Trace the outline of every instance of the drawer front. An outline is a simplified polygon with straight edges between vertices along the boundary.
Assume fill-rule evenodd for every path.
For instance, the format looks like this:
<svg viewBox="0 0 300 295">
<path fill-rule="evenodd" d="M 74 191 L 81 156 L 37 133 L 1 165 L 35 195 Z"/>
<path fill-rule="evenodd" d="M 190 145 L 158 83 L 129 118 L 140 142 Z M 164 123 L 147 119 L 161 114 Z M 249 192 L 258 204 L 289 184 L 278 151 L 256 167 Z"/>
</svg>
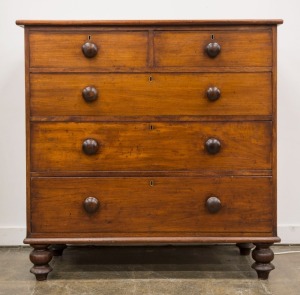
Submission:
<svg viewBox="0 0 300 295">
<path fill-rule="evenodd" d="M 270 115 L 272 111 L 271 86 L 271 73 L 261 73 L 187 74 L 167 74 L 156 73 L 152 74 L 32 74 L 30 79 L 31 87 L 31 116 L 70 116 L 101 115 L 105 116 L 190 115 Z"/>
<path fill-rule="evenodd" d="M 73 122 L 61 123 L 36 122 L 31 124 L 31 171 L 116 171 L 195 170 L 244 170 L 271 169 L 271 144 L 272 122 L 258 122 L 179 122 L 164 123 L 160 122 L 146 123 L 77 123 Z"/>
<path fill-rule="evenodd" d="M 191 32 L 175 31 L 177 32 L 165 31 L 155 32 L 154 41 L 154 51 L 155 65 L 159 67 L 172 67 L 176 66 L 181 67 L 224 67 L 229 66 L 233 67 L 260 66 L 272 66 L 272 34 L 270 29 L 263 31 L 242 31 L 238 32 L 228 31 L 197 31 Z M 219 54 L 213 58 L 208 56 L 206 52 L 206 48 L 209 43 L 218 43 L 221 49 Z M 212 34 L 214 39 L 212 41 Z"/>
<path fill-rule="evenodd" d="M 183 235 L 213 233 L 251 233 L 272 232 L 272 218 L 273 220 L 272 182 L 271 178 L 265 177 L 261 178 L 255 177 L 183 178 L 164 177 L 151 179 L 154 185 L 149 185 L 150 178 L 33 178 L 31 182 L 31 220 L 33 233 L 125 233 L 129 235 L 144 235 L 150 233 L 160 236 L 163 232 Z M 219 204 L 213 212 L 211 203 L 212 197 Z"/>
<path fill-rule="evenodd" d="M 147 52 L 148 32 L 141 31 L 139 32 L 113 32 L 81 33 L 71 33 L 67 32 L 61 33 L 52 33 L 34 32 L 30 34 L 30 67 L 37 68 L 45 67 L 48 68 L 86 68 L 95 69 L 101 67 L 145 67 L 147 64 Z M 96 56 L 89 58 L 83 54 L 82 47 L 86 42 L 91 42 L 96 45 L 98 49 Z M 87 39 L 91 36 L 91 40 Z"/>
</svg>

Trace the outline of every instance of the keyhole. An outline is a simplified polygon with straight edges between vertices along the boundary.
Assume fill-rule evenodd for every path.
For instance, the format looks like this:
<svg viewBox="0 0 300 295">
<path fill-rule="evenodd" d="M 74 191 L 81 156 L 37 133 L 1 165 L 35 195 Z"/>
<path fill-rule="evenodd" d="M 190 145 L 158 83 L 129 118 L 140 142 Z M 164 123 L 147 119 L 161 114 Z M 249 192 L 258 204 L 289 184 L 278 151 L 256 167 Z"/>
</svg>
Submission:
<svg viewBox="0 0 300 295">
<path fill-rule="evenodd" d="M 152 188 L 154 186 L 154 182 L 155 181 L 151 180 L 150 179 L 149 184 Z"/>
<path fill-rule="evenodd" d="M 149 82 L 152 82 L 153 81 L 153 77 L 151 76 L 149 76 Z"/>
<path fill-rule="evenodd" d="M 212 34 L 211 37 L 212 40 L 214 40 L 214 34 Z"/>
<path fill-rule="evenodd" d="M 149 130 L 154 130 L 154 127 L 151 123 L 149 126 Z"/>
<path fill-rule="evenodd" d="M 88 35 L 88 40 L 91 40 L 91 35 Z"/>
</svg>

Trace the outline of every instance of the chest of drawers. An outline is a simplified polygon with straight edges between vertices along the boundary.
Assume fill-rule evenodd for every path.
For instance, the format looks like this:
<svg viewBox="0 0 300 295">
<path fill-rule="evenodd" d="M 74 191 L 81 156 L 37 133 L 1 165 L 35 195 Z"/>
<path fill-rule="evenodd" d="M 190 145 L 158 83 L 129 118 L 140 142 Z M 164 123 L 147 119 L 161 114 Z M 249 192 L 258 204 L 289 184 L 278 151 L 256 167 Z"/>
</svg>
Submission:
<svg viewBox="0 0 300 295">
<path fill-rule="evenodd" d="M 236 243 L 242 254 L 249 254 L 253 242 L 256 247 L 251 254 L 255 261 L 252 266 L 257 272 L 259 278 L 265 279 L 274 267 L 271 263 L 274 254 L 269 246 L 278 241 L 276 226 L 276 32 L 281 20 L 264 20 L 238 21 L 16 21 L 25 27 L 26 79 L 27 171 L 27 236 L 24 242 L 35 248 L 29 256 L 34 265 L 31 270 L 38 280 L 44 280 L 52 269 L 48 264 L 53 255 L 60 255 L 67 244 L 123 244 Z"/>
</svg>

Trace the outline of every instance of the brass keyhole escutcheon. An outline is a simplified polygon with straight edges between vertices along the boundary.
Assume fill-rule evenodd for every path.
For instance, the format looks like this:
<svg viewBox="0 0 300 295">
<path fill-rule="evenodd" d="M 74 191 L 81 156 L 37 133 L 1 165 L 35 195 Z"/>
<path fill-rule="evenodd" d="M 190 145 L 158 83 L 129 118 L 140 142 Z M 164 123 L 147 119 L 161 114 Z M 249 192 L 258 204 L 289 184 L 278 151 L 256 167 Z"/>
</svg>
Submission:
<svg viewBox="0 0 300 295">
<path fill-rule="evenodd" d="M 153 187 L 154 186 L 154 182 L 155 181 L 151 180 L 149 182 L 150 187 Z"/>
</svg>

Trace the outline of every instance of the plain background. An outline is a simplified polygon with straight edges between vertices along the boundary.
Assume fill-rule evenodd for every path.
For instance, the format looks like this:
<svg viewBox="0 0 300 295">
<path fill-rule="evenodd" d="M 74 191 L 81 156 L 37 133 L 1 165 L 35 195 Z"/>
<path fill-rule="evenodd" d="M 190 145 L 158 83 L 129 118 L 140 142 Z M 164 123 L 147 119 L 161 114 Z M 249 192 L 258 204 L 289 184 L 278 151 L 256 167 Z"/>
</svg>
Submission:
<svg viewBox="0 0 300 295">
<path fill-rule="evenodd" d="M 147 1 L 119 0 L 101 1 L 91 0 L 87 1 L 69 0 L 0 0 L 0 38 L 1 42 L 0 51 L 0 208 L 0 245 L 8 245 L 21 244 L 25 234 L 25 115 L 24 88 L 24 46 L 23 29 L 15 25 L 16 19 L 147 19 L 257 19 L 280 18 L 284 19 L 284 24 L 278 28 L 278 230 L 278 234 L 284 243 L 300 243 L 300 175 L 299 171 L 300 163 L 300 75 L 299 71 L 300 65 L 300 5 L 298 0 L 285 1 L 281 0 L 251 0 L 247 1 L 233 0 L 223 0 L 195 1 L 187 0 Z"/>
</svg>

